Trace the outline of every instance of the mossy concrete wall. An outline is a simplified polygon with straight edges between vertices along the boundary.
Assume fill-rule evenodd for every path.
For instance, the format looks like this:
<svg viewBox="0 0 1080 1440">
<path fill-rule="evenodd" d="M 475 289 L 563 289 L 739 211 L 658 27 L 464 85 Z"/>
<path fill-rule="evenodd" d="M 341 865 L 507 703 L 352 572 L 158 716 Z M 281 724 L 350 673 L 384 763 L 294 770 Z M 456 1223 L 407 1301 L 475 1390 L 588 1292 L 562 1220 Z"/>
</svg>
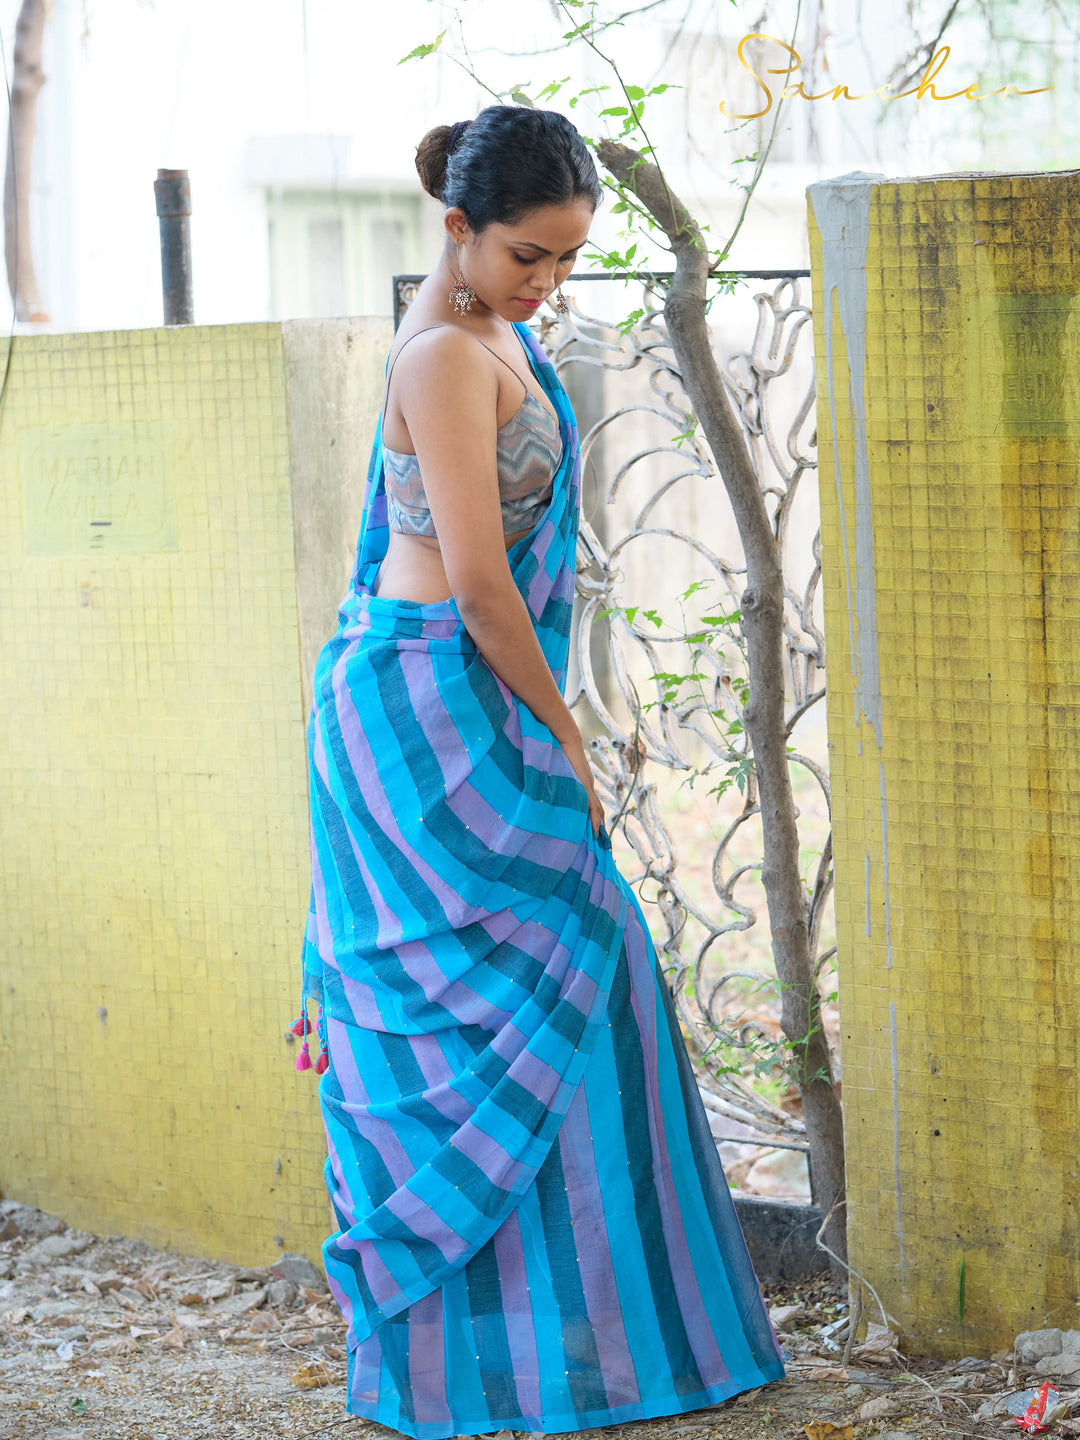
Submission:
<svg viewBox="0 0 1080 1440">
<path fill-rule="evenodd" d="M 295 1073 L 285 1029 L 298 1010 L 300 950 L 310 883 L 305 732 L 310 668 L 348 582 L 391 322 L 362 319 L 16 338 L 0 426 L 0 746 L 0 1040 L 6 1064 L 0 1116 L 0 1187 L 82 1226 L 247 1264 L 265 1260 L 283 1247 L 314 1257 L 330 1225 L 321 1169 L 325 1146 L 312 1075 Z"/>
<path fill-rule="evenodd" d="M 888 180 L 858 175 L 809 187 L 826 621 L 851 1260 L 906 1331 L 939 1353 L 984 1353 L 1010 1345 L 1018 1330 L 1076 1325 L 1080 1298 L 1080 289 L 1080 175 L 1069 173 Z"/>
</svg>

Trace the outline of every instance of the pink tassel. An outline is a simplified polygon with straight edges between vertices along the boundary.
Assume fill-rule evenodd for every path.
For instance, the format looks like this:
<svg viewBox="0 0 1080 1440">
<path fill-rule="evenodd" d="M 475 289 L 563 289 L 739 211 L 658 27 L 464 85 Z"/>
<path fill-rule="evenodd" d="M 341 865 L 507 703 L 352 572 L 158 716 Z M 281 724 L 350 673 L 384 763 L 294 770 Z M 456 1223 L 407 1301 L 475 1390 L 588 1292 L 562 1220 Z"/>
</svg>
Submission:
<svg viewBox="0 0 1080 1440">
<path fill-rule="evenodd" d="M 329 1061 L 327 1051 L 322 1051 L 319 1055 L 314 1067 L 316 1074 L 321 1075 L 328 1069 Z"/>
<path fill-rule="evenodd" d="M 305 1040 L 294 1066 L 295 1070 L 300 1071 L 304 1071 L 312 1068 L 312 1063 L 309 1052 L 308 1042 Z"/>
<path fill-rule="evenodd" d="M 292 1034 L 299 1037 L 312 1033 L 312 1026 L 309 1019 L 305 1016 L 300 1017 L 289 1027 Z"/>
</svg>

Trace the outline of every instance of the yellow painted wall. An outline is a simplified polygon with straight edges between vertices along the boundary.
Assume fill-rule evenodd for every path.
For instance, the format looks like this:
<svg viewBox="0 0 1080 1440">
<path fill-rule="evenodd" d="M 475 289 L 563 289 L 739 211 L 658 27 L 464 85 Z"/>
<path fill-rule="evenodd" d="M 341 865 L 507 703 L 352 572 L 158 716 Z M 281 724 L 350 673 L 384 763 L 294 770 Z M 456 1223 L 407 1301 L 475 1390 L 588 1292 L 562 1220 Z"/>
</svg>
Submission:
<svg viewBox="0 0 1080 1440">
<path fill-rule="evenodd" d="M 825 183 L 809 187 L 833 790 L 851 1263 L 871 1281 L 903 1328 L 940 1353 L 984 1353 L 1010 1344 L 1017 1331 L 1048 1325 L 1080 1327 L 1080 429 L 1080 176 L 1061 174 Z M 957 1319 L 960 1263 L 965 1262 L 964 1318 Z"/>
<path fill-rule="evenodd" d="M 282 1247 L 315 1257 L 330 1223 L 321 1171 L 325 1148 L 312 1074 L 296 1074 L 285 1030 L 298 1011 L 300 949 L 310 881 L 301 632 L 308 666 L 345 587 L 390 325 L 364 321 L 250 325 L 17 338 L 0 428 L 0 1032 L 5 1071 L 0 1119 L 0 1187 L 92 1230 L 136 1236 L 201 1255 L 264 1263 Z M 319 410 L 346 382 L 317 372 L 355 349 L 347 375 L 365 391 L 348 415 Z M 306 522 L 301 576 L 294 560 L 294 514 Z M 319 519 L 335 553 L 321 555 Z"/>
</svg>

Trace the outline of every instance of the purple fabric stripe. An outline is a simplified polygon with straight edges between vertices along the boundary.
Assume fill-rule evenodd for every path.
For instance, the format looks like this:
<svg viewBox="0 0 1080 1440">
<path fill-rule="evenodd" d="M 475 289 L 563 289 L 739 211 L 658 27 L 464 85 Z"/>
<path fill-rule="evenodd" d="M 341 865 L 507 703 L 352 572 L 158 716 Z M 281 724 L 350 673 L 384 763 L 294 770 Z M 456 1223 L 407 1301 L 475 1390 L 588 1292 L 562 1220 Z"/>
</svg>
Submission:
<svg viewBox="0 0 1080 1440">
<path fill-rule="evenodd" d="M 509 1064 L 523 1051 L 528 1042 L 529 1035 L 518 1026 L 517 1021 L 520 1017 L 520 1011 L 517 1017 L 508 1021 L 490 1041 L 490 1050 Z"/>
<path fill-rule="evenodd" d="M 430 651 L 400 651 L 399 661 L 414 714 L 440 767 L 447 792 L 451 792 L 469 777 L 473 767 L 467 747 L 447 707 L 443 704 L 432 706 L 431 697 L 439 692 L 435 674 L 435 660 Z"/>
<path fill-rule="evenodd" d="M 438 1085 L 424 1091 L 424 1099 L 457 1129 L 467 1122 L 473 1112 L 474 1107 L 449 1085 Z"/>
<path fill-rule="evenodd" d="M 538 1416 L 541 1412 L 541 1396 L 539 1378 L 539 1363 L 535 1336 L 537 1319 L 533 1314 L 528 1286 L 526 1265 L 518 1214 L 515 1210 L 495 1233 L 493 1242 L 502 1293 L 502 1307 L 512 1364 L 512 1371 L 521 1412 L 527 1416 Z"/>
<path fill-rule="evenodd" d="M 515 1012 L 494 1006 L 492 1002 L 460 980 L 445 988 L 439 1003 L 447 1013 L 451 1014 L 462 1024 L 479 1024 L 488 1029 L 503 1025 Z"/>
<path fill-rule="evenodd" d="M 459 893 L 443 880 L 407 841 L 398 823 L 386 789 L 380 781 L 378 763 L 368 744 L 361 719 L 347 685 L 343 666 L 335 669 L 334 688 L 346 752 L 356 782 L 373 817 L 385 836 L 403 853 L 444 911 L 447 928 L 467 922 L 471 915 L 463 909 Z M 388 922 L 385 936 L 380 922 L 380 944 L 398 942 L 404 935 L 401 921 L 387 910 Z"/>
<path fill-rule="evenodd" d="M 351 854 L 364 879 L 364 890 L 378 918 L 380 936 L 385 926 L 392 931 L 395 918 L 381 898 L 381 887 L 376 884 L 354 834 L 350 829 L 348 839 Z M 329 759 L 324 746 L 322 732 L 317 727 L 313 752 L 313 760 L 319 774 L 330 793 L 334 793 L 334 786 L 330 771 Z M 332 948 L 330 953 L 323 955 L 324 963 L 338 964 L 335 952 Z M 366 794 L 370 787 L 363 784 L 362 774 L 355 777 L 362 794 Z M 397 928 L 400 934 L 400 924 Z"/>
<path fill-rule="evenodd" d="M 327 1270 L 327 1280 L 329 1289 L 341 1312 L 347 1326 L 351 1327 L 353 1319 L 354 1309 L 352 1296 L 341 1285 L 332 1270 Z"/>
<path fill-rule="evenodd" d="M 560 1130 L 559 1145 L 577 1254 L 581 1259 L 580 1273 L 589 1319 L 593 1327 L 601 1370 L 611 1404 L 635 1403 L 640 1398 L 622 1316 L 622 1308 L 614 1272 L 594 1151 L 598 1138 L 593 1134 L 585 1084 L 580 1086 Z"/>
<path fill-rule="evenodd" d="M 312 899 L 315 907 L 316 929 L 316 945 L 321 956 L 332 954 L 333 947 L 332 936 L 329 926 L 327 906 L 328 899 L 314 834 L 314 825 L 311 825 L 311 836 Z"/>
<path fill-rule="evenodd" d="M 480 1128 L 474 1119 L 462 1127 L 454 1136 L 453 1147 L 475 1163 L 494 1184 L 504 1189 L 514 1189 L 522 1173 L 522 1167 L 496 1139 Z"/>
<path fill-rule="evenodd" d="M 590 976 L 579 973 L 570 972 L 565 979 L 560 990 L 560 998 L 567 998 L 573 989 L 573 1005 L 586 1016 L 592 1013 L 596 1005 L 599 992 L 595 980 Z"/>
<path fill-rule="evenodd" d="M 347 1098 L 347 1110 L 359 1134 L 375 1146 L 395 1185 L 402 1186 L 415 1171 L 416 1162 L 404 1148 L 390 1120 L 373 1117 L 370 1110 L 370 1096 L 355 1060 L 346 1027 L 327 1017 L 327 1036 L 336 1036 L 331 1042 L 335 1075 L 343 1093 Z"/>
<path fill-rule="evenodd" d="M 519 824 L 515 813 L 499 815 L 490 801 L 471 784 L 463 784 L 447 797 L 447 806 L 466 828 L 470 829 L 489 850 L 509 860 L 517 857 L 561 873 L 570 869 L 579 844 L 561 836 L 530 829 Z M 521 808 L 526 811 L 536 803 L 522 793 Z M 514 744 L 521 750 L 521 743 L 518 739 Z M 553 809 L 553 818 L 559 814 Z"/>
<path fill-rule="evenodd" d="M 406 1187 L 395 1192 L 385 1203 L 387 1209 L 416 1235 L 435 1246 L 447 1260 L 455 1260 L 467 1248 L 462 1238 L 447 1221 L 411 1190 Z"/>
<path fill-rule="evenodd" d="M 387 1267 L 376 1246 L 366 1245 L 361 1252 L 363 1272 L 375 1304 L 380 1307 L 395 1301 L 401 1291 L 401 1283 Z"/>
<path fill-rule="evenodd" d="M 557 932 L 537 916 L 526 916 L 523 920 L 512 911 L 502 911 L 491 917 L 493 921 L 513 921 L 513 927 L 508 935 L 498 938 L 512 938 L 514 945 L 533 960 L 543 963 L 545 972 L 558 940 Z M 539 902 L 547 906 L 550 914 L 550 902 Z"/>
<path fill-rule="evenodd" d="M 409 1329 L 409 1375 L 416 1418 L 419 1423 L 450 1423 L 451 1413 L 446 1392 L 446 1371 L 443 1297 L 441 1291 L 433 1291 L 410 1308 Z"/>
<path fill-rule="evenodd" d="M 349 1224 L 353 1223 L 356 1211 L 355 1200 L 348 1185 L 340 1157 L 330 1135 L 330 1128 L 326 1127 L 328 1147 L 328 1156 L 334 1181 L 332 1192 L 334 1202 Z"/>
<path fill-rule="evenodd" d="M 451 1014 L 461 1023 L 479 1023 L 490 1026 L 498 1022 L 505 1012 L 495 1007 L 467 985 L 464 979 L 450 976 L 440 966 L 430 947 L 419 940 L 404 943 L 394 948 L 395 959 L 422 992 L 430 1006 L 440 1008 Z M 464 974 L 470 973 L 475 967 L 469 965 Z M 466 958 L 461 956 L 462 964 L 468 964 Z"/>
<path fill-rule="evenodd" d="M 378 1031 L 386 1031 L 387 1023 L 379 1007 L 377 997 L 371 986 L 364 982 L 357 980 L 333 962 L 327 962 L 334 968 L 338 968 L 340 973 L 343 993 L 350 1008 L 352 1022 L 360 1027 Z"/>
<path fill-rule="evenodd" d="M 538 566 L 528 586 L 526 602 L 531 613 L 535 615 L 542 611 L 545 600 L 551 589 L 551 581 L 547 571 L 547 564 Z M 551 518 L 545 518 L 537 537 L 536 545 L 540 547 L 546 561 L 552 542 L 556 537 L 555 526 Z"/>
<path fill-rule="evenodd" d="M 515 1081 L 535 1097 L 548 1105 L 558 1093 L 563 1079 L 552 1067 L 532 1053 L 525 1047 L 512 1061 L 508 1071 Z"/>
</svg>

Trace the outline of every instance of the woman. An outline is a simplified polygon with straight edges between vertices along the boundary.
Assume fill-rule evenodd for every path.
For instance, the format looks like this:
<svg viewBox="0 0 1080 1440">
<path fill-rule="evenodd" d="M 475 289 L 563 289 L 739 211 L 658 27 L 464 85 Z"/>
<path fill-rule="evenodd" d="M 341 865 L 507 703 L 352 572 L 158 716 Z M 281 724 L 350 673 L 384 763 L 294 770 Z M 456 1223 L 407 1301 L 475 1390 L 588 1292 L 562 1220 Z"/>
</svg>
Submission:
<svg viewBox="0 0 1080 1440">
<path fill-rule="evenodd" d="M 569 1431 L 705 1407 L 784 1373 L 643 915 L 614 862 L 581 736 L 564 697 L 581 479 L 577 426 L 564 388 L 524 320 L 570 273 L 601 195 L 595 169 L 576 129 L 557 112 L 493 105 L 473 120 L 430 131 L 416 152 L 423 185 L 446 205 L 444 254 L 418 291 L 393 346 L 371 459 L 357 557 L 338 628 L 317 662 L 309 734 L 314 882 L 305 948 L 305 997 L 319 1001 L 321 1100 L 328 1141 L 326 1178 L 338 1229 L 323 1245 L 328 1281 L 348 1324 L 348 1410 L 423 1440 L 499 1430 Z"/>
</svg>

